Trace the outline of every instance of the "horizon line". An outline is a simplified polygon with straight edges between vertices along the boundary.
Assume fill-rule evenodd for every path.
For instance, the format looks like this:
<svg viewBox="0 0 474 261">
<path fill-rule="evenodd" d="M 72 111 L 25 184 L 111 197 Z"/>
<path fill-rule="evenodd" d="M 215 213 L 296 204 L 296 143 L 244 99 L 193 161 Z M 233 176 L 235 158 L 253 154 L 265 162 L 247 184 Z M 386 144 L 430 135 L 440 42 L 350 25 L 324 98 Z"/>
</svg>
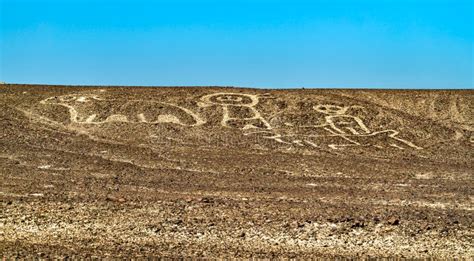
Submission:
<svg viewBox="0 0 474 261">
<path fill-rule="evenodd" d="M 38 83 L 18 83 L 0 82 L 0 85 L 34 85 L 39 86 L 62 87 L 95 87 L 118 88 L 224 88 L 247 89 L 274 90 L 312 90 L 325 89 L 348 90 L 415 90 L 436 90 L 440 91 L 461 90 L 474 90 L 474 87 L 452 88 L 443 88 L 413 87 L 415 88 L 407 87 L 403 88 L 397 87 L 310 87 L 306 86 L 294 87 L 264 87 L 246 86 L 224 85 L 114 85 L 104 85 L 100 84 L 96 85 L 88 84 L 60 84 Z"/>
</svg>

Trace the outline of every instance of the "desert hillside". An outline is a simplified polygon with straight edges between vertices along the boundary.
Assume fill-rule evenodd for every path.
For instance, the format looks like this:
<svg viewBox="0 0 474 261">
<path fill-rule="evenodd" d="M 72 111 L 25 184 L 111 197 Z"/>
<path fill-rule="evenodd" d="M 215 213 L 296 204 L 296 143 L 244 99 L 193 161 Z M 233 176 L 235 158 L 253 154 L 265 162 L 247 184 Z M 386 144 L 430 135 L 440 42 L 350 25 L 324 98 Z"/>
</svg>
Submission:
<svg viewBox="0 0 474 261">
<path fill-rule="evenodd" d="M 403 257 L 474 258 L 474 174 L 473 170 L 474 120 L 474 90 L 442 91 L 354 90 L 321 89 L 317 90 L 273 90 L 207 87 L 79 87 L 0 84 L 0 197 L 2 204 L 0 228 L 0 251 L 4 257 L 117 257 L 121 256 L 202 257 Z"/>
</svg>

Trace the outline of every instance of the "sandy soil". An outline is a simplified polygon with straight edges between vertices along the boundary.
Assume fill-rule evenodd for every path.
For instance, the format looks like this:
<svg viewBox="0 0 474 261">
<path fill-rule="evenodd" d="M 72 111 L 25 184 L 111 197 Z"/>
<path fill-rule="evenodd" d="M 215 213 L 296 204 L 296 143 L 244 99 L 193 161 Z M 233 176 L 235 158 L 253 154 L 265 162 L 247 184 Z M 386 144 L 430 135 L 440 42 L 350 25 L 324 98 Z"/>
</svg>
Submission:
<svg viewBox="0 0 474 261">
<path fill-rule="evenodd" d="M 474 258 L 474 182 L 473 163 L 474 91 L 300 90 L 265 90 L 230 88 L 143 88 L 0 85 L 0 252 L 5 257 L 77 258 L 82 257 L 255 257 L 264 258 L 341 257 Z"/>
</svg>

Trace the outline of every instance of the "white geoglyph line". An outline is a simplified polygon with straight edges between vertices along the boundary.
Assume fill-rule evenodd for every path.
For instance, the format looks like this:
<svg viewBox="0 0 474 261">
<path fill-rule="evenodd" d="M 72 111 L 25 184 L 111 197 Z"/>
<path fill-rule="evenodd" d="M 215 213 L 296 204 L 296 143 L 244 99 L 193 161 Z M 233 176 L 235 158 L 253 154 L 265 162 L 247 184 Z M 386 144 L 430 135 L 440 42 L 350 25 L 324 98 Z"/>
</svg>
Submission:
<svg viewBox="0 0 474 261">
<path fill-rule="evenodd" d="M 131 121 L 130 121 L 126 115 L 116 114 L 109 115 L 104 121 L 94 121 L 98 114 L 91 114 L 83 121 L 79 120 L 80 116 L 78 111 L 75 106 L 70 103 L 79 103 L 77 104 L 99 101 L 106 101 L 109 99 L 104 99 L 92 94 L 88 94 L 82 96 L 68 95 L 56 97 L 50 97 L 44 100 L 40 101 L 41 104 L 58 105 L 68 108 L 71 122 L 81 124 L 93 124 L 98 125 L 113 122 L 121 122 L 136 123 Z M 190 127 L 202 125 L 206 122 L 198 115 L 192 111 L 184 107 L 168 103 L 150 101 L 159 105 L 161 104 L 175 108 L 188 115 L 196 122 L 193 124 L 187 124 L 180 121 L 176 116 L 168 114 L 159 115 L 155 121 L 148 121 L 142 112 L 138 112 L 136 116 L 140 120 L 139 123 L 157 124 L 162 123 L 172 123 L 184 126 L 190 126 Z M 143 103 L 148 101 L 139 101 Z M 132 102 L 136 100 L 128 100 Z"/>
<path fill-rule="evenodd" d="M 363 146 L 361 147 L 373 146 L 383 150 L 384 147 L 378 144 L 363 144 L 364 139 L 373 139 L 379 135 L 386 135 L 390 140 L 388 146 L 402 150 L 405 150 L 404 146 L 419 150 L 424 148 L 418 146 L 411 142 L 398 137 L 399 132 L 392 129 L 377 131 L 372 132 L 364 123 L 360 117 L 350 115 L 346 114 L 350 107 L 364 108 L 360 106 L 341 106 L 325 104 L 320 104 L 313 107 L 314 110 L 325 115 L 324 117 L 325 123 L 319 125 L 307 126 L 301 126 L 305 128 L 321 129 L 325 130 L 327 134 L 323 135 L 319 134 L 302 134 L 298 135 L 293 133 L 281 134 L 276 131 L 257 131 L 248 134 L 254 134 L 263 133 L 269 135 L 262 138 L 275 140 L 277 142 L 285 144 L 294 144 L 298 146 L 305 146 L 307 144 L 315 148 L 321 148 L 321 145 L 309 138 L 316 138 L 323 142 L 325 137 L 338 137 L 348 142 L 346 143 L 337 143 L 325 144 L 330 148 L 335 150 L 347 147 L 352 147 Z M 288 123 L 287 126 L 294 126 Z"/>
<path fill-rule="evenodd" d="M 264 125 L 264 129 L 272 129 L 271 125 L 268 122 L 255 107 L 259 102 L 259 96 L 257 95 L 236 93 L 214 93 L 202 97 L 200 105 L 202 107 L 218 106 L 222 107 L 223 111 L 223 116 L 220 124 L 224 127 L 231 127 L 228 123 L 233 120 L 239 120 L 248 122 L 249 123 L 242 127 L 243 130 L 252 129 L 257 129 L 261 128 L 252 124 L 253 121 L 258 121 Z M 234 115 L 231 111 L 232 107 L 242 108 L 248 110 L 252 116 L 250 117 L 239 117 L 238 115 Z M 271 98 L 267 96 L 269 95 L 264 95 L 265 98 Z"/>
<path fill-rule="evenodd" d="M 219 92 L 203 96 L 198 104 L 201 107 L 217 106 L 222 108 L 222 117 L 220 123 L 222 127 L 238 128 L 244 131 L 254 129 L 254 132 L 245 132 L 244 135 L 263 133 L 267 134 L 263 138 L 274 140 L 279 143 L 303 147 L 308 145 L 314 148 L 321 149 L 324 145 L 334 150 L 343 149 L 344 147 L 371 146 L 383 149 L 384 147 L 379 144 L 372 144 L 371 139 L 376 143 L 378 137 L 383 136 L 389 138 L 386 146 L 402 150 L 408 148 L 420 150 L 422 148 L 409 141 L 398 137 L 399 132 L 392 129 L 377 131 L 371 131 L 360 117 L 347 114 L 351 107 L 364 108 L 360 106 L 342 106 L 327 104 L 318 104 L 312 108 L 318 113 L 324 115 L 324 124 L 301 127 L 323 130 L 328 134 L 312 134 L 310 129 L 308 134 L 281 133 L 273 128 L 269 122 L 262 115 L 256 107 L 260 98 L 271 98 L 268 94 L 260 95 L 225 92 Z M 152 102 L 174 108 L 190 116 L 196 122 L 193 124 L 184 124 L 176 115 L 166 114 L 161 114 L 153 121 L 149 121 L 143 112 L 136 112 L 137 122 L 131 122 L 127 115 L 117 114 L 112 114 L 102 121 L 95 121 L 97 114 L 80 117 L 76 106 L 82 104 L 90 102 L 113 100 L 114 99 L 105 99 L 93 94 L 85 94 L 83 95 L 67 95 L 56 97 L 51 97 L 41 101 L 41 104 L 59 105 L 68 108 L 71 122 L 82 124 L 100 124 L 112 122 L 147 123 L 151 124 L 164 123 L 172 123 L 184 126 L 194 127 L 207 123 L 199 115 L 184 107 L 164 102 Z M 336 143 L 324 144 L 324 140 L 329 137 L 333 137 L 342 141 Z M 238 124 L 237 127 L 231 125 L 232 120 Z M 148 102 L 139 100 L 129 100 L 127 101 Z M 323 143 L 319 144 L 318 139 Z M 288 126 L 293 126 L 288 122 Z"/>
</svg>

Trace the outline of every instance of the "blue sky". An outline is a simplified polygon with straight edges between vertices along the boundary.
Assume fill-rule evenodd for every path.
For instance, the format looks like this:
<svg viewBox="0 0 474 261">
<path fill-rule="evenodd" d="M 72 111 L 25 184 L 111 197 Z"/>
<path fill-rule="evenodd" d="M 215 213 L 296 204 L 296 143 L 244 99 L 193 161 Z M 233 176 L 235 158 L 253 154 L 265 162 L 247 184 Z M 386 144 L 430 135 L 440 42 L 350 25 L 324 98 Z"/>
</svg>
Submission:
<svg viewBox="0 0 474 261">
<path fill-rule="evenodd" d="M 0 81 L 15 83 L 98 85 L 212 85 L 285 88 L 313 87 L 416 88 L 474 88 L 473 48 L 474 42 L 474 5 L 472 0 L 279 0 L 194 0 L 125 1 L 121 0 L 0 0 Z"/>
</svg>

